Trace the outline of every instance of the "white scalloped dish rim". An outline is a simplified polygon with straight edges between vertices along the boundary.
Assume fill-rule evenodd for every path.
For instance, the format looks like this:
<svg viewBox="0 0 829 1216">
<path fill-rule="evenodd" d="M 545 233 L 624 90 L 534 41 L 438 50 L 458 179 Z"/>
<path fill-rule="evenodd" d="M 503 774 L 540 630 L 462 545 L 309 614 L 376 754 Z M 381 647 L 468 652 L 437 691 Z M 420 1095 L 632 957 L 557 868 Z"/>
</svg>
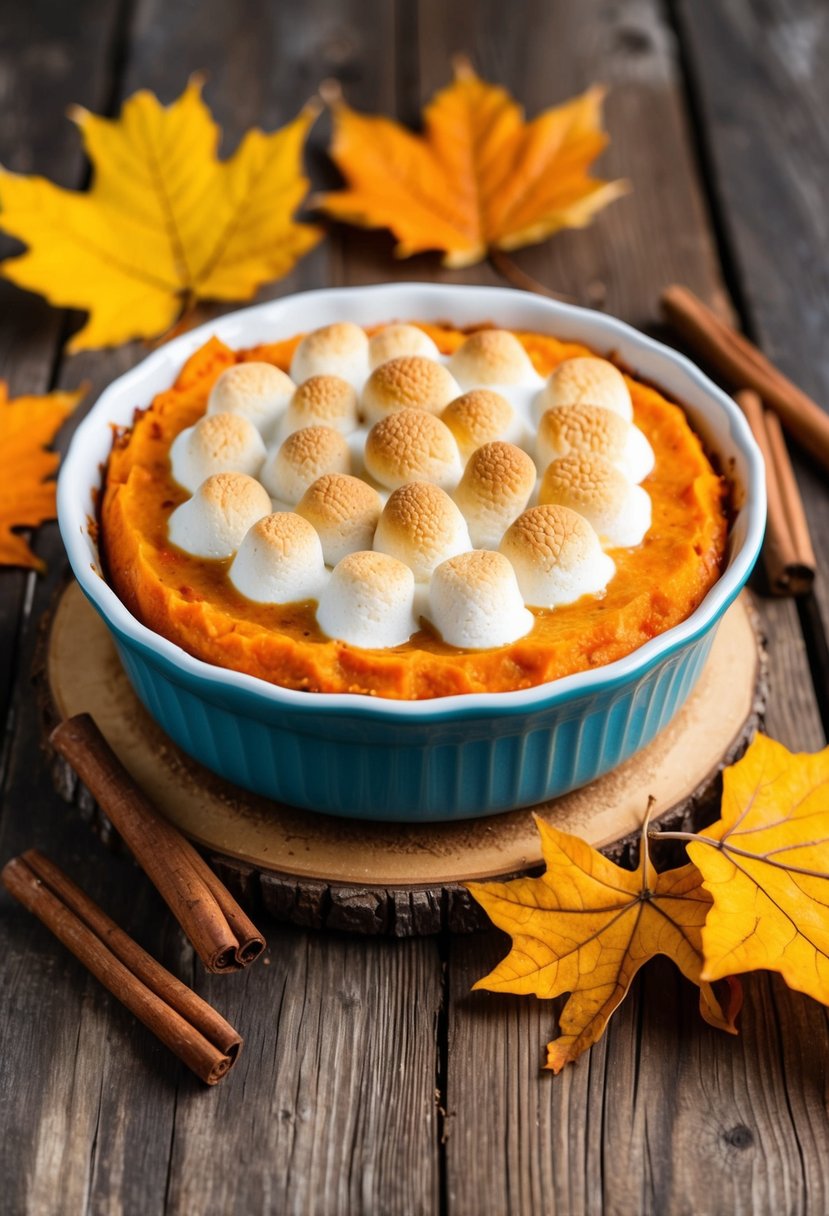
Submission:
<svg viewBox="0 0 829 1216">
<path fill-rule="evenodd" d="M 77 430 L 62 465 L 57 490 L 59 527 L 75 578 L 107 623 L 122 635 L 199 682 L 251 692 L 271 704 L 315 712 L 339 710 L 387 719 L 457 716 L 461 713 L 528 712 L 637 678 L 673 651 L 695 640 L 717 622 L 747 580 L 762 544 L 766 506 L 762 456 L 737 405 L 688 359 L 611 316 L 505 288 L 398 283 L 363 287 L 322 289 L 300 293 L 230 313 L 184 334 L 154 352 L 107 387 Z M 653 383 L 680 402 L 708 448 L 717 457 L 739 504 L 730 529 L 728 563 L 720 578 L 689 617 L 615 662 L 526 689 L 489 693 L 471 693 L 412 701 L 345 693 L 328 693 L 294 690 L 200 660 L 145 626 L 127 610 L 100 572 L 99 554 L 90 522 L 95 516 L 95 500 L 112 443 L 113 427 L 131 425 L 135 408 L 147 406 L 158 392 L 170 387 L 186 359 L 213 335 L 235 348 L 248 347 L 347 319 L 363 326 L 394 321 L 443 321 L 460 327 L 488 322 L 507 328 L 546 332 L 562 340 L 581 341 L 602 355 L 616 355 L 633 374 Z"/>
</svg>

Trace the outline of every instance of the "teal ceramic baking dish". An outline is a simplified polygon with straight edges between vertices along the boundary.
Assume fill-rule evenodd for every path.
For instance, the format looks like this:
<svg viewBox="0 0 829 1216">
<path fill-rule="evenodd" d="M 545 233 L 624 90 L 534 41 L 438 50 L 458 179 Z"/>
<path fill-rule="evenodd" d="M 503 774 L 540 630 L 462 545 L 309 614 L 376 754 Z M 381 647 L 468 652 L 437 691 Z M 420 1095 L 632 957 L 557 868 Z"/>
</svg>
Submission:
<svg viewBox="0 0 829 1216">
<path fill-rule="evenodd" d="M 763 461 L 743 418 L 733 402 L 685 358 L 611 317 L 510 290 L 412 283 L 308 292 L 233 313 L 176 339 L 109 386 L 79 428 L 62 467 L 58 488 L 58 519 L 69 559 L 80 585 L 109 628 L 134 690 L 153 717 L 180 747 L 221 776 L 267 797 L 330 814 L 397 821 L 440 821 L 487 815 L 548 799 L 594 780 L 644 747 L 670 721 L 694 687 L 723 614 L 743 586 L 759 553 L 766 516 Z M 615 663 L 528 690 L 404 702 L 347 694 L 306 693 L 283 688 L 200 661 L 140 624 L 127 610 L 103 578 L 91 520 L 114 425 L 130 424 L 134 410 L 170 384 L 188 356 L 214 334 L 233 347 L 249 346 L 343 319 L 366 325 L 395 319 L 443 320 L 462 326 L 486 320 L 507 328 L 531 329 L 586 343 L 599 353 L 618 355 L 631 370 L 678 400 L 732 482 L 736 509 L 724 573 L 692 616 Z"/>
</svg>

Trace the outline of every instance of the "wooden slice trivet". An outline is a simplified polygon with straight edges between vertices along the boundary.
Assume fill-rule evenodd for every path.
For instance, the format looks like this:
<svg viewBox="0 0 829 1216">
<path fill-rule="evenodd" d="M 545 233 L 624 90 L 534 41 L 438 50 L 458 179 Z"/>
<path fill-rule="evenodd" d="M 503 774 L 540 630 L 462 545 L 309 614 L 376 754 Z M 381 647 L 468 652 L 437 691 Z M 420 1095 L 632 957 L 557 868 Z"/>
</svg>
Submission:
<svg viewBox="0 0 829 1216">
<path fill-rule="evenodd" d="M 107 630 L 74 583 L 65 590 L 50 618 L 41 673 L 48 728 L 61 718 L 85 711 L 91 713 L 123 763 L 164 813 L 206 851 L 236 895 L 278 917 L 303 925 L 407 936 L 478 928 L 485 918 L 460 884 L 466 879 L 516 875 L 540 867 L 538 836 L 529 809 L 454 824 L 402 825 L 343 819 L 287 807 L 239 790 L 190 759 L 171 742 L 140 705 L 124 673 Z M 743 752 L 765 707 L 767 663 L 745 595 L 726 614 L 694 694 L 672 724 L 645 750 L 612 773 L 571 794 L 533 808 L 561 828 L 579 834 L 617 860 L 630 860 L 649 795 L 655 798 L 654 816 L 665 825 L 699 827 L 715 818 L 719 771 Z M 91 800 L 62 760 L 54 758 L 58 790 L 94 816 Z"/>
</svg>

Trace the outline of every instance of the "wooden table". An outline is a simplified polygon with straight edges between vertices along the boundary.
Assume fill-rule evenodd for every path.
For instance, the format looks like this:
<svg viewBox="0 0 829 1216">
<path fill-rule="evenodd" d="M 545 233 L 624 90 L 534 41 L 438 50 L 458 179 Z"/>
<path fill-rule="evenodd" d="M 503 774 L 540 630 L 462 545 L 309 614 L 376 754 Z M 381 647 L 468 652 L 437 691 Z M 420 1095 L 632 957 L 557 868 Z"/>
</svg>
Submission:
<svg viewBox="0 0 829 1216">
<path fill-rule="evenodd" d="M 268 964 L 232 978 L 206 978 L 152 889 L 128 860 L 110 855 L 51 788 L 29 677 L 41 616 L 65 570 L 55 525 L 36 537 L 48 576 L 0 573 L 0 696 L 3 711 L 1 858 L 36 843 L 77 876 L 121 924 L 243 1029 L 248 1043 L 237 1070 L 215 1092 L 203 1089 L 28 916 L 3 897 L 0 921 L 0 1172 L 3 1210 L 12 1213 L 469 1213 L 826 1213 L 829 1209 L 826 1011 L 765 974 L 748 978 L 740 1038 L 723 1037 L 700 1022 L 691 990 L 668 964 L 648 967 L 598 1047 L 557 1078 L 539 1071 L 556 1010 L 550 1004 L 468 991 L 505 948 L 498 935 L 399 941 L 307 932 L 270 924 Z M 613 142 L 601 168 L 631 180 L 635 190 L 584 232 L 566 233 L 517 257 L 521 266 L 552 287 L 653 330 L 659 290 L 674 279 L 736 312 L 747 331 L 810 394 L 829 401 L 829 133 L 829 13 L 824 0 L 556 0 L 306 0 L 301 4 L 217 0 L 27 1 L 0 12 L 1 161 L 79 187 L 88 177 L 78 142 L 62 115 L 71 101 L 108 113 L 139 86 L 172 100 L 194 69 L 208 69 L 207 95 L 232 147 L 246 126 L 283 123 L 326 76 L 338 76 L 352 104 L 415 121 L 421 103 L 448 78 L 450 54 L 465 49 L 483 74 L 510 87 L 532 113 L 598 79 L 610 85 L 607 115 Z M 774 680 L 767 730 L 795 750 L 819 749 L 829 714 L 829 588 L 824 579 L 803 602 L 760 600 Z M 1 285 L 0 372 L 18 393 L 92 382 L 88 400 L 144 353 L 139 345 L 68 359 L 60 353 L 68 319 L 33 297 Z M 449 274 L 430 257 L 395 264 L 387 235 L 336 232 L 271 294 L 325 284 L 408 278 L 497 283 L 488 266 Z M 803 459 L 797 468 L 821 559 L 828 557 L 829 502 L 822 476 Z M 323 157 L 328 122 L 318 124 L 310 157 L 318 185 L 333 180 Z"/>
</svg>

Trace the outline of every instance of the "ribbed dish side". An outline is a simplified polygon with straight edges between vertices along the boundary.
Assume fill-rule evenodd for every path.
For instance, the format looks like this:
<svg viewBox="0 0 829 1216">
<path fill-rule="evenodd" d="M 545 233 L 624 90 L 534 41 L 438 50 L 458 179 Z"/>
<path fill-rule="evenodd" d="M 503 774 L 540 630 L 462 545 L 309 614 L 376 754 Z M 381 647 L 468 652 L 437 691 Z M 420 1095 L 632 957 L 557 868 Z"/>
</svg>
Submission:
<svg viewBox="0 0 829 1216">
<path fill-rule="evenodd" d="M 534 715 L 492 716 L 474 738 L 447 741 L 444 725 L 436 726 L 417 743 L 403 748 L 398 740 L 377 743 L 348 730 L 342 738 L 343 714 L 336 714 L 312 736 L 232 711 L 212 702 L 201 690 L 170 679 L 139 650 L 121 638 L 117 647 L 127 674 L 143 704 L 167 734 L 193 758 L 210 757 L 210 767 L 231 782 L 275 800 L 344 816 L 407 821 L 462 819 L 538 803 L 584 785 L 623 762 L 657 736 L 685 702 L 699 676 L 716 632 L 716 626 L 695 642 L 667 657 L 635 684 L 593 693 Z"/>
</svg>

